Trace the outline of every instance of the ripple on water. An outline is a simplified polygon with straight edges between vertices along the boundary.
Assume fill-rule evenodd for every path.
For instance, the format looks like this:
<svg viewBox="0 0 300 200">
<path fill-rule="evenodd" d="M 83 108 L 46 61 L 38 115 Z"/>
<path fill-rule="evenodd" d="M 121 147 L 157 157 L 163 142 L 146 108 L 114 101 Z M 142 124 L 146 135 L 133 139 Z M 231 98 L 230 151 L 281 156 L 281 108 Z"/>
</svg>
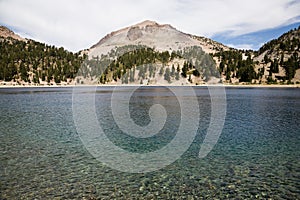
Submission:
<svg viewBox="0 0 300 200">
<path fill-rule="evenodd" d="M 107 167 L 100 163 L 89 154 L 82 144 L 76 132 L 72 116 L 72 90 L 66 89 L 47 90 L 34 92 L 35 88 L 18 91 L 12 89 L 8 92 L 0 92 L 0 128 L 0 199 L 108 199 L 114 198 L 119 199 L 190 199 L 211 198 L 224 199 L 251 199 L 255 198 L 266 199 L 300 199 L 299 188 L 300 167 L 299 144 L 300 95 L 299 90 L 283 89 L 227 89 L 227 114 L 224 128 L 218 143 L 210 154 L 205 159 L 198 159 L 197 155 L 209 124 L 210 102 L 208 91 L 201 87 L 197 89 L 201 111 L 201 119 L 197 137 L 188 151 L 177 161 L 161 170 L 145 174 L 134 174 L 118 172 Z M 134 151 L 159 149 L 174 137 L 176 130 L 177 117 L 175 108 L 170 107 L 170 123 L 165 133 L 153 140 L 144 141 L 143 145 L 118 131 L 112 120 L 109 107 L 110 91 L 96 93 L 101 103 L 97 115 L 101 115 L 108 135 L 115 142 L 126 149 Z M 149 89 L 143 92 L 143 98 L 148 95 L 152 97 L 158 95 Z M 148 120 L 141 113 L 136 112 L 137 120 Z M 136 98 L 133 107 L 139 105 Z"/>
</svg>

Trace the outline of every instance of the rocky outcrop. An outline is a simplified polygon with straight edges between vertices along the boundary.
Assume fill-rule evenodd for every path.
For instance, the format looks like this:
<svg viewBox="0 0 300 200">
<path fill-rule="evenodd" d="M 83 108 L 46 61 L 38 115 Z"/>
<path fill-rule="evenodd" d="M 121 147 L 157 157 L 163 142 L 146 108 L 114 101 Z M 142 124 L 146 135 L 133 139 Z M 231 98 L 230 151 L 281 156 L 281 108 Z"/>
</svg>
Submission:
<svg viewBox="0 0 300 200">
<path fill-rule="evenodd" d="M 134 41 L 143 36 L 143 34 L 140 28 L 136 26 L 132 27 L 128 30 L 127 37 L 130 41 Z"/>
<path fill-rule="evenodd" d="M 5 38 L 10 38 L 22 41 L 25 41 L 25 39 L 16 34 L 12 31 L 8 29 L 8 28 L 4 26 L 0 26 L 0 37 Z"/>
</svg>

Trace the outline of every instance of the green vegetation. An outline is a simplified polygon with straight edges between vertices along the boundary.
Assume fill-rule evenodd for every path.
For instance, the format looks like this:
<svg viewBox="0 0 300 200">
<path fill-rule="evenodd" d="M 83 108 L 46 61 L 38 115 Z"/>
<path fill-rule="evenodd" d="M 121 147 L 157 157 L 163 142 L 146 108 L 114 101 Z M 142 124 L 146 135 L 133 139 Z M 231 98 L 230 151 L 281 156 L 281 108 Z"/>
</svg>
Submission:
<svg viewBox="0 0 300 200">
<path fill-rule="evenodd" d="M 164 75 L 165 69 L 165 64 L 167 63 L 176 57 L 175 55 L 171 56 L 168 51 L 160 52 L 155 51 L 151 48 L 143 46 L 137 46 L 130 45 L 114 49 L 108 55 L 103 55 L 99 58 L 100 57 L 94 57 L 85 61 L 78 74 L 85 77 L 100 77 L 99 82 L 103 84 L 112 80 L 116 81 L 122 78 L 122 83 L 126 84 L 130 82 L 134 82 L 135 72 L 138 71 L 138 77 L 142 80 L 148 78 L 155 77 L 155 73 L 158 68 L 158 64 L 163 65 L 160 68 L 159 75 Z M 166 77 L 170 76 L 170 71 L 168 71 L 166 76 Z M 113 60 L 110 58 L 116 58 Z"/>
<path fill-rule="evenodd" d="M 300 51 L 300 27 L 290 31 L 284 34 L 280 37 L 265 44 L 257 51 L 234 50 L 234 49 L 227 51 L 220 51 L 216 53 L 210 55 L 220 61 L 219 71 L 226 79 L 229 83 L 233 78 L 237 78 L 241 82 L 251 82 L 254 80 L 259 80 L 260 82 L 264 78 L 268 84 L 276 84 L 278 80 L 284 83 L 290 83 L 295 76 L 296 70 L 300 68 L 299 49 Z M 280 69 L 284 69 L 285 76 L 279 75 Z M 255 56 L 256 61 L 252 60 Z M 253 69 L 257 68 L 257 72 Z M 266 76 L 265 71 L 268 72 Z M 263 59 L 259 58 L 263 56 Z"/>
<path fill-rule="evenodd" d="M 220 62 L 219 72 L 225 76 L 226 80 L 230 80 L 232 78 L 238 78 L 240 82 L 250 82 L 254 79 L 258 78 L 258 74 L 254 71 L 254 67 L 255 63 L 251 57 L 251 51 L 232 50 L 230 51 L 221 51 L 212 55 L 213 57 L 217 57 Z M 245 55 L 246 59 L 243 59 L 243 52 Z"/>
<path fill-rule="evenodd" d="M 284 34 L 277 39 L 272 40 L 267 43 L 260 48 L 256 54 L 258 55 L 264 53 L 264 60 L 265 64 L 270 64 L 268 83 L 273 83 L 274 81 L 272 77 L 272 73 L 278 73 L 281 66 L 285 72 L 285 77 L 276 77 L 283 81 L 287 81 L 289 84 L 294 77 L 297 69 L 300 68 L 299 62 L 300 63 L 299 55 L 300 47 L 300 27 L 296 28 L 298 29 L 294 29 Z"/>
<path fill-rule="evenodd" d="M 252 83 L 253 82 L 276 84 L 292 83 L 294 77 L 297 69 L 300 69 L 300 38 L 300 27 L 284 34 L 280 37 L 265 44 L 257 51 L 229 49 L 227 52 L 220 48 L 216 49 L 216 53 L 208 55 L 198 46 L 187 47 L 176 51 L 166 51 L 160 52 L 146 46 L 140 45 L 129 45 L 112 49 L 108 54 L 89 58 L 80 52 L 76 53 L 69 52 L 62 48 L 58 48 L 38 42 L 32 40 L 22 41 L 10 38 L 4 38 L 0 37 L 0 81 L 14 81 L 18 84 L 27 83 L 40 84 L 41 82 L 51 84 L 54 82 L 58 84 L 62 82 L 71 82 L 77 77 L 76 83 L 84 83 L 85 79 L 89 79 L 95 82 L 104 84 L 114 81 L 120 81 L 125 84 L 132 83 L 147 83 L 158 76 L 170 83 L 181 78 L 182 78 L 192 83 L 198 80 L 208 81 L 212 77 L 223 77 L 228 82 L 235 81 Z M 212 43 L 211 39 L 206 41 Z M 202 37 L 197 39 L 205 40 Z"/>
<path fill-rule="evenodd" d="M 269 51 L 269 53 L 272 53 L 272 51 L 277 50 L 289 52 L 299 51 L 300 49 L 300 40 L 299 36 L 300 26 L 299 27 L 289 31 L 278 38 L 270 41 L 265 44 L 259 49 L 257 53 L 260 54 L 264 53 L 265 51 Z"/>
<path fill-rule="evenodd" d="M 286 76 L 286 81 L 287 79 L 289 83 L 293 77 L 294 78 L 296 71 L 296 70 L 300 68 L 300 64 L 299 66 L 300 61 L 299 57 L 297 53 L 295 53 L 289 58 L 288 59 L 288 60 L 282 63 L 282 65 L 285 70 Z"/>
<path fill-rule="evenodd" d="M 13 80 L 17 82 L 22 80 L 26 82 L 40 83 L 40 81 L 45 81 L 49 83 L 52 81 L 59 83 L 62 81 L 67 81 L 67 79 L 73 79 L 75 76 L 82 62 L 85 57 L 79 56 L 79 53 L 73 53 L 67 51 L 62 48 L 58 48 L 38 42 L 32 40 L 24 41 L 20 41 L 12 39 L 8 39 L 0 38 L 0 80 L 9 81 Z"/>
<path fill-rule="evenodd" d="M 103 55 L 100 57 L 92 57 L 84 62 L 78 74 L 86 78 L 90 78 L 94 77 L 98 78 L 99 82 L 103 84 L 113 81 L 117 81 L 121 79 L 124 84 L 136 81 L 135 78 L 136 71 L 138 71 L 138 78 L 141 84 L 142 80 L 154 78 L 157 71 L 159 76 L 163 76 L 165 80 L 170 83 L 174 80 L 179 80 L 181 75 L 182 77 L 191 79 L 191 74 L 198 77 L 202 75 L 208 79 L 211 76 L 219 76 L 214 62 L 210 56 L 204 53 L 200 47 L 191 47 L 178 51 L 169 53 L 169 51 L 158 52 L 151 48 L 142 45 L 138 46 L 129 45 L 127 46 L 119 47 L 114 49 L 107 55 Z M 181 68 L 178 63 L 176 70 L 174 64 L 167 66 L 167 65 L 176 58 L 185 60 L 181 70 Z M 184 58 L 189 58 L 189 61 Z M 194 65 L 192 60 L 195 60 Z"/>
</svg>

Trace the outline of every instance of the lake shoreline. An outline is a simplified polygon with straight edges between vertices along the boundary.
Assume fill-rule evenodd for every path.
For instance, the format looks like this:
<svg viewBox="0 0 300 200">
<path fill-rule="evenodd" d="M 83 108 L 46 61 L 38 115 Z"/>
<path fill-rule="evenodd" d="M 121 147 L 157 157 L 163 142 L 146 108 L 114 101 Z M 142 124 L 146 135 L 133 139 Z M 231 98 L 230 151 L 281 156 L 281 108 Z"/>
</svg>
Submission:
<svg viewBox="0 0 300 200">
<path fill-rule="evenodd" d="M 140 86 L 147 87 L 212 87 L 221 86 L 231 88 L 300 88 L 300 84 L 293 84 L 287 85 L 289 84 L 282 85 L 278 84 L 237 84 L 239 85 L 233 84 L 217 84 L 189 85 L 171 85 L 173 84 L 167 85 L 142 85 L 138 84 L 134 85 L 135 84 L 121 85 L 108 84 L 102 85 L 75 85 L 71 84 L 73 85 L 0 85 L 0 88 L 60 88 L 81 87 L 142 87 Z"/>
</svg>

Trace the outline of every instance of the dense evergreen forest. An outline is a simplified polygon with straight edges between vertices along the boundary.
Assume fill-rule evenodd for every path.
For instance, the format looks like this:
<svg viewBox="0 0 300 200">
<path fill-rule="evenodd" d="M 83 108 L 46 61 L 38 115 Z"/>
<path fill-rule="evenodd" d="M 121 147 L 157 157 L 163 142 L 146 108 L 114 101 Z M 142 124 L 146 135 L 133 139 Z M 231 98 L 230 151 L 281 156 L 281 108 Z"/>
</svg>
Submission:
<svg viewBox="0 0 300 200">
<path fill-rule="evenodd" d="M 259 74 L 255 72 L 254 67 L 255 64 L 251 56 L 252 51 L 240 51 L 237 50 L 233 51 L 221 51 L 212 55 L 213 57 L 217 57 L 220 61 L 219 68 L 219 72 L 225 76 L 228 81 L 232 78 L 238 78 L 240 82 L 250 82 L 254 79 L 258 79 L 259 78 Z M 243 54 L 245 54 L 245 59 L 243 59 Z"/>
<path fill-rule="evenodd" d="M 21 41 L 9 38 L 0 38 L 0 80 L 9 81 L 13 81 L 21 83 L 22 81 L 31 83 L 39 83 L 43 81 L 50 83 L 52 81 L 59 83 L 62 81 L 66 81 L 69 79 L 73 79 L 85 57 L 80 55 L 79 53 L 74 53 L 64 50 L 64 48 L 59 48 L 31 40 L 26 41 Z"/>
<path fill-rule="evenodd" d="M 149 80 L 155 78 L 157 74 L 170 83 L 175 80 L 179 80 L 181 78 L 187 78 L 192 84 L 191 76 L 200 77 L 201 75 L 203 79 L 207 79 L 212 76 L 218 77 L 219 75 L 215 63 L 212 58 L 199 47 L 195 46 L 176 51 L 169 52 L 169 51 L 158 52 L 151 48 L 144 46 L 135 46 L 129 45 L 127 46 L 119 47 L 112 50 L 109 54 L 90 58 L 84 61 L 77 75 L 87 78 L 93 78 L 100 75 L 98 82 L 103 84 L 120 80 L 126 84 L 138 81 L 142 83 L 144 79 Z M 174 62 L 175 59 L 184 61 L 181 64 Z"/>
</svg>

